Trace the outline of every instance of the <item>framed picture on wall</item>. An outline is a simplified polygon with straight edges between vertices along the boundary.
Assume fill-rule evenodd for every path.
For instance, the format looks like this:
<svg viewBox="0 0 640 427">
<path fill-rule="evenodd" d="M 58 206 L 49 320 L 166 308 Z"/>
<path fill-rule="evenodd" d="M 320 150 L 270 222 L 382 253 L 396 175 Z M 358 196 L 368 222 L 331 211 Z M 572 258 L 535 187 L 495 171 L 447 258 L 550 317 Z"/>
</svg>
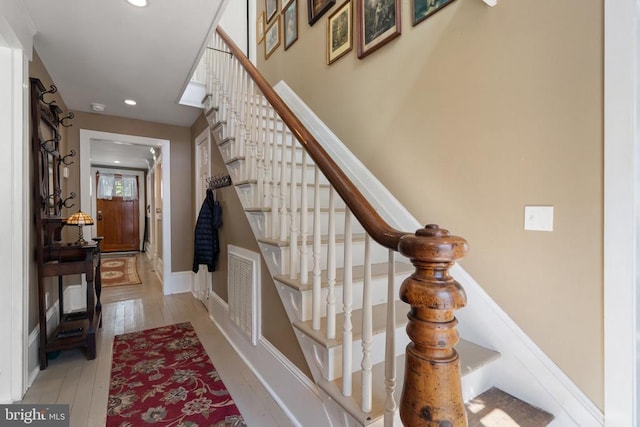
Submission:
<svg viewBox="0 0 640 427">
<path fill-rule="evenodd" d="M 352 5 L 351 0 L 348 0 L 338 8 L 327 20 L 327 63 L 331 64 L 352 50 Z"/>
<path fill-rule="evenodd" d="M 276 14 L 277 10 L 277 0 L 265 0 L 266 23 L 270 23 Z"/>
<path fill-rule="evenodd" d="M 265 59 L 268 59 L 269 57 L 276 49 L 280 44 L 280 16 L 278 15 L 275 20 L 271 25 L 265 32 Z"/>
<path fill-rule="evenodd" d="M 259 45 L 264 39 L 265 33 L 265 14 L 263 10 L 258 16 L 256 22 L 256 41 Z"/>
<path fill-rule="evenodd" d="M 401 15 L 400 0 L 357 0 L 358 58 L 363 58 L 395 38 L 401 34 Z"/>
<path fill-rule="evenodd" d="M 308 21 L 309 25 L 312 25 L 325 13 L 335 4 L 335 0 L 307 0 L 308 4 Z"/>
<path fill-rule="evenodd" d="M 412 25 L 414 26 L 442 9 L 455 1 L 456 0 L 412 0 Z"/>
<path fill-rule="evenodd" d="M 286 50 L 297 40 L 298 36 L 298 15 L 297 0 L 291 0 L 290 2 L 282 12 L 283 16 L 284 48 Z"/>
</svg>

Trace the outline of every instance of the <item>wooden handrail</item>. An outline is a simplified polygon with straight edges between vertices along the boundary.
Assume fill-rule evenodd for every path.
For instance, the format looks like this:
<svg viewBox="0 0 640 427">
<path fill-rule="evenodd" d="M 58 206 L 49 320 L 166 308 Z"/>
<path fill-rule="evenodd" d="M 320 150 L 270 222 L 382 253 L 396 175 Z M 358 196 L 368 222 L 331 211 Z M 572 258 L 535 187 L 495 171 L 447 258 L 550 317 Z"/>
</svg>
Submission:
<svg viewBox="0 0 640 427">
<path fill-rule="evenodd" d="M 296 137 L 354 214 L 374 240 L 383 246 L 397 251 L 400 238 L 407 233 L 395 229 L 386 223 L 355 186 L 322 147 L 280 97 L 257 69 L 219 26 L 216 31 L 225 42 L 234 56 L 252 78 L 265 97 L 278 113 L 287 126 Z"/>
<path fill-rule="evenodd" d="M 462 395 L 459 357 L 454 348 L 459 339 L 454 311 L 466 306 L 466 296 L 463 289 L 449 274 L 449 268 L 467 252 L 467 242 L 462 238 L 450 235 L 448 231 L 440 228 L 436 225 L 428 225 L 414 233 L 399 231 L 387 224 L 297 117 L 289 108 L 257 69 L 219 26 L 216 31 L 277 113 L 329 181 L 370 236 L 381 245 L 408 257 L 416 268 L 416 272 L 404 281 L 400 293 L 401 299 L 411 305 L 407 333 L 412 342 L 407 346 L 405 378 L 400 406 L 400 414 L 403 424 L 410 426 L 434 426 L 467 427 L 467 420 Z"/>
</svg>

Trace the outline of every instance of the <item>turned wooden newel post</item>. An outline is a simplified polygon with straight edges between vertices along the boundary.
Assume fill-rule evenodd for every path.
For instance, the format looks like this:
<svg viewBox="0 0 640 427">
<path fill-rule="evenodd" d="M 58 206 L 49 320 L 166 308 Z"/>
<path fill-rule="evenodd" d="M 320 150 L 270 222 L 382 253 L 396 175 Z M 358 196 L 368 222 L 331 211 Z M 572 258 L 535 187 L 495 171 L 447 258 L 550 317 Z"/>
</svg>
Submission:
<svg viewBox="0 0 640 427">
<path fill-rule="evenodd" d="M 462 238 L 450 235 L 448 231 L 440 228 L 436 225 L 429 225 L 412 235 L 405 235 L 400 239 L 399 252 L 408 257 L 416 268 L 415 273 L 404 281 L 400 290 L 400 299 L 411 305 L 407 333 L 412 342 L 407 345 L 406 354 L 405 379 L 400 405 L 400 415 L 404 426 L 467 427 L 467 422 L 462 393 L 459 356 L 453 347 L 459 340 L 454 312 L 466 305 L 466 296 L 463 289 L 449 274 L 449 270 L 457 260 L 463 257 L 467 251 L 467 242 Z"/>
</svg>

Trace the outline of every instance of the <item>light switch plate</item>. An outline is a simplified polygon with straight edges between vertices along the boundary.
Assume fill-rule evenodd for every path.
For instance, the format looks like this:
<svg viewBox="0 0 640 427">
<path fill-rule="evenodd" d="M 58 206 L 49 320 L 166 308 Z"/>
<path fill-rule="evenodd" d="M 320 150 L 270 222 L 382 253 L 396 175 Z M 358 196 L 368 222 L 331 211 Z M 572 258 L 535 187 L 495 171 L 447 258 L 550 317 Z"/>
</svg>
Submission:
<svg viewBox="0 0 640 427">
<path fill-rule="evenodd" d="M 525 206 L 524 213 L 524 229 L 534 231 L 553 231 L 553 206 Z"/>
</svg>

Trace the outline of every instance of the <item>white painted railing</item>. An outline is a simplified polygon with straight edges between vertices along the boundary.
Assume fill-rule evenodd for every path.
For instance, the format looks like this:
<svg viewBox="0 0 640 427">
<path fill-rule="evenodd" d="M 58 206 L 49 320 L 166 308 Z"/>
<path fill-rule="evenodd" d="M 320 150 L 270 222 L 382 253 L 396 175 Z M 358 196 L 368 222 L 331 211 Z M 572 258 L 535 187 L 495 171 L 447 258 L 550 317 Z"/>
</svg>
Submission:
<svg viewBox="0 0 640 427">
<path fill-rule="evenodd" d="M 247 183 L 253 186 L 250 208 L 261 210 L 268 219 L 264 225 L 262 238 L 277 240 L 280 246 L 288 246 L 287 273 L 291 279 L 306 285 L 311 278 L 312 290 L 312 328 L 320 332 L 324 313 L 326 327 L 322 332 L 328 340 L 341 339 L 342 395 L 351 396 L 353 392 L 352 374 L 354 365 L 360 367 L 361 387 L 360 396 L 354 396 L 365 414 L 371 412 L 373 405 L 372 349 L 373 345 L 372 254 L 382 248 L 367 235 L 362 236 L 354 232 L 354 216 L 320 172 L 297 139 L 289 130 L 273 107 L 267 102 L 245 70 L 228 50 L 220 37 L 215 33 L 205 57 L 208 72 L 206 109 L 216 108 L 214 123 L 224 128 L 224 137 L 231 139 L 226 161 L 234 183 Z M 394 261 L 393 252 L 389 256 L 386 340 L 385 398 L 384 402 L 385 426 L 391 425 L 398 406 L 393 397 L 395 386 L 395 314 Z M 362 301 L 355 301 L 353 280 L 355 267 L 364 270 Z M 354 329 L 361 330 L 361 350 L 353 355 Z M 355 240 L 364 245 L 364 260 L 354 259 Z M 356 304 L 362 312 L 360 325 L 353 325 L 353 311 Z M 338 269 L 342 267 L 342 291 L 338 291 Z M 323 299 L 322 270 L 326 273 L 326 295 Z M 342 331 L 337 331 L 338 321 L 342 319 Z M 387 249 L 381 250 L 386 257 Z M 343 301 L 338 304 L 339 294 Z"/>
</svg>

